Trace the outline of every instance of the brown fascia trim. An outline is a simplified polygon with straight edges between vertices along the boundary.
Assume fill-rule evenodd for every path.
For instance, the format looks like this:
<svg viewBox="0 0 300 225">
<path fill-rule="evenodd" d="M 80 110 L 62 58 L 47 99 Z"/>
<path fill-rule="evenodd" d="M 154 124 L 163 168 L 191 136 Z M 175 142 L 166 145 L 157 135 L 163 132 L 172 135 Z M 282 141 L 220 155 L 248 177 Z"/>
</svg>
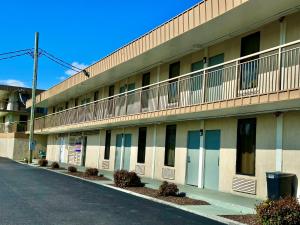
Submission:
<svg viewBox="0 0 300 225">
<path fill-rule="evenodd" d="M 249 0 L 203 0 L 175 17 L 153 29 L 145 34 L 113 52 L 107 56 L 86 68 L 85 70 L 90 74 L 90 78 L 100 74 L 118 65 L 136 57 L 190 30 L 203 24 L 248 1 Z M 54 86 L 37 96 L 36 101 L 38 103 L 43 101 L 48 98 L 60 93 L 88 79 L 81 71 Z M 27 103 L 31 107 L 31 101 Z"/>
</svg>

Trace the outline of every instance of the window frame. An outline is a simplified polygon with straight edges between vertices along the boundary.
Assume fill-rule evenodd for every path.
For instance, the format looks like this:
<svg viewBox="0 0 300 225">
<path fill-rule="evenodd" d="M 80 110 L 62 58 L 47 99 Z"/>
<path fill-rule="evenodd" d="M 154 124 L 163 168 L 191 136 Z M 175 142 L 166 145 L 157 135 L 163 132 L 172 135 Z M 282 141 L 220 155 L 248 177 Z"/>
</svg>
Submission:
<svg viewBox="0 0 300 225">
<path fill-rule="evenodd" d="M 105 143 L 104 156 L 104 160 L 108 160 L 110 159 L 110 155 L 111 141 L 111 130 L 106 130 L 105 137 Z"/>
<path fill-rule="evenodd" d="M 166 127 L 165 140 L 165 151 L 164 162 L 164 166 L 173 167 L 175 167 L 175 159 L 176 145 L 176 141 L 177 125 L 175 124 L 171 125 L 167 125 Z M 169 157 L 168 159 L 169 151 L 173 151 L 174 153 L 174 155 L 173 162 L 169 162 Z M 174 140 L 174 143 L 171 143 L 172 140 Z M 174 135 L 174 137 L 171 136 Z M 171 147 L 174 146 L 174 148 Z"/>
<path fill-rule="evenodd" d="M 145 162 L 146 151 L 147 141 L 147 127 L 140 127 L 139 129 L 138 144 L 137 161 L 137 163 L 144 164 Z M 144 143 L 141 143 L 142 140 L 144 140 Z M 142 132 L 143 134 L 145 136 L 142 136 Z"/>
<path fill-rule="evenodd" d="M 237 134 L 236 153 L 236 174 L 240 175 L 251 176 L 255 176 L 256 174 L 256 146 L 257 126 L 257 119 L 255 118 L 246 118 L 242 119 L 238 119 L 237 124 Z M 243 137 L 241 133 L 240 135 L 241 126 L 245 126 L 246 123 L 250 124 L 251 127 L 251 124 L 254 128 L 254 136 L 253 142 L 255 143 L 251 143 L 254 145 L 253 156 L 254 157 L 253 164 L 253 168 L 254 168 L 252 173 L 250 172 L 243 172 L 242 170 L 243 164 L 242 166 L 243 161 L 241 159 L 243 152 L 247 152 L 242 150 L 241 151 L 242 145 L 242 139 Z"/>
</svg>

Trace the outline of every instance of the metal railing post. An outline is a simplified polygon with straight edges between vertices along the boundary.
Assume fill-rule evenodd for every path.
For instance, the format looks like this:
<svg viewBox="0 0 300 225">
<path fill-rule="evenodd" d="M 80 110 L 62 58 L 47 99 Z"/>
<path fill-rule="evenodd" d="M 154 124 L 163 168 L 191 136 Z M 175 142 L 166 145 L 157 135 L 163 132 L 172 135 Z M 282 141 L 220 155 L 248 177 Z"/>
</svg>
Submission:
<svg viewBox="0 0 300 225">
<path fill-rule="evenodd" d="M 239 65 L 239 61 L 237 60 L 235 64 L 235 76 L 236 86 L 236 90 L 235 97 L 238 97 L 239 96 L 240 84 L 240 80 Z"/>
<path fill-rule="evenodd" d="M 276 91 L 280 91 L 282 87 L 280 86 L 282 86 L 281 83 L 282 71 L 281 73 L 282 67 L 281 69 L 282 65 L 282 55 L 281 57 L 282 51 L 282 49 L 283 48 L 279 47 L 278 52 L 278 77 L 277 86 L 278 90 Z"/>
<path fill-rule="evenodd" d="M 207 70 L 205 69 L 204 69 L 203 73 L 203 77 L 202 92 L 203 92 L 202 97 L 202 103 L 205 103 L 206 93 L 206 89 L 207 75 L 206 74 Z"/>
</svg>

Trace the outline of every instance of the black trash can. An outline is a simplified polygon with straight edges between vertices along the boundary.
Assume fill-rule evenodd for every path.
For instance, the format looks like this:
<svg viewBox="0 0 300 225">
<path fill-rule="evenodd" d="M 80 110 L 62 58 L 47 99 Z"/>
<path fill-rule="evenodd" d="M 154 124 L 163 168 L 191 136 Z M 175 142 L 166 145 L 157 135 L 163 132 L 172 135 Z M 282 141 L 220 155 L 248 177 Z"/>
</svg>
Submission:
<svg viewBox="0 0 300 225">
<path fill-rule="evenodd" d="M 294 196 L 295 175 L 293 174 L 278 172 L 268 172 L 266 173 L 267 181 L 267 186 L 268 198 L 271 200 L 276 200 L 289 196 Z"/>
</svg>

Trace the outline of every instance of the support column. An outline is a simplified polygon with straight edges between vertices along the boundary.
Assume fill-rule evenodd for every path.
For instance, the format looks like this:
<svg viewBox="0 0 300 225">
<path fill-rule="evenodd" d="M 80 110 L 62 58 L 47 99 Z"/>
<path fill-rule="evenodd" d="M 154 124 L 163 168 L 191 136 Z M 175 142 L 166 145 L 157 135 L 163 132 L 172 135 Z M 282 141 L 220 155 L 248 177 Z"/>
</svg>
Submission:
<svg viewBox="0 0 300 225">
<path fill-rule="evenodd" d="M 275 114 L 276 118 L 276 140 L 275 138 L 276 146 L 276 171 L 278 171 L 282 172 L 282 168 L 283 148 L 283 113 L 280 112 Z"/>
<path fill-rule="evenodd" d="M 280 45 L 282 45 L 286 43 L 286 27 L 287 23 L 286 22 L 285 17 L 281 17 L 283 18 L 280 18 L 279 23 L 280 21 Z"/>
<path fill-rule="evenodd" d="M 159 92 L 159 85 L 157 85 L 156 88 L 157 88 L 156 93 L 157 102 L 156 103 L 156 110 L 158 110 L 160 106 L 159 105 L 160 100 L 159 97 L 160 99 Z M 161 81 L 160 80 L 160 65 L 157 66 L 156 83 L 157 82 Z"/>
<path fill-rule="evenodd" d="M 152 179 L 154 179 L 155 173 L 155 164 L 156 154 L 156 150 L 157 134 L 157 127 L 155 123 L 154 127 L 153 138 L 153 145 L 152 160 L 152 176 L 151 174 Z"/>
<path fill-rule="evenodd" d="M 121 152 L 121 158 L 120 167 L 120 171 L 123 167 L 123 162 L 125 147 L 125 130 L 123 127 L 122 137 Z"/>
<path fill-rule="evenodd" d="M 200 128 L 201 126 L 200 139 L 200 147 L 199 158 L 199 162 L 198 185 L 199 188 L 204 188 L 204 172 L 205 154 L 205 122 L 203 119 L 201 122 Z"/>
<path fill-rule="evenodd" d="M 99 130 L 99 145 L 97 159 L 98 157 L 97 162 L 97 168 L 100 169 L 100 158 L 101 144 L 101 130 Z"/>
</svg>

